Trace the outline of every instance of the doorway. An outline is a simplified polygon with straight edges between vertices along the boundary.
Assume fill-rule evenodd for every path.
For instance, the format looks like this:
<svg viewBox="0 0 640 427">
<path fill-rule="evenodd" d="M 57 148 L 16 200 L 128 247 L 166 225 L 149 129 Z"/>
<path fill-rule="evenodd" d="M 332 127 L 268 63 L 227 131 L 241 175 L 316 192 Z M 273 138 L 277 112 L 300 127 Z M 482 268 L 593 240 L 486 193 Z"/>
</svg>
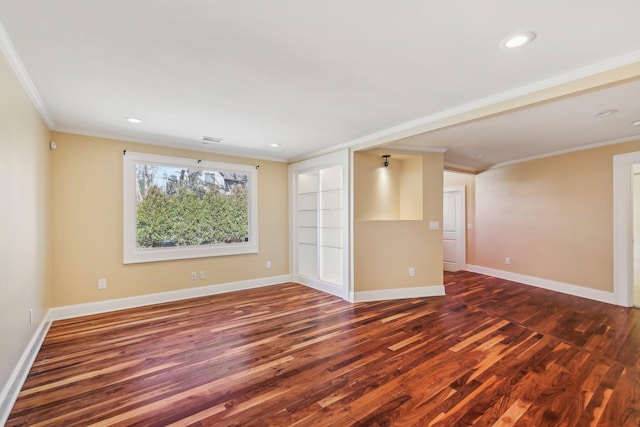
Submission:
<svg viewBox="0 0 640 427">
<path fill-rule="evenodd" d="M 633 306 L 640 308 L 640 163 L 635 163 L 632 168 L 633 173 L 632 190 L 632 211 L 633 223 L 632 227 L 633 243 Z"/>
<path fill-rule="evenodd" d="M 450 186 L 444 187 L 443 194 L 443 270 L 452 272 L 466 269 L 466 230 L 465 225 L 466 221 L 465 216 L 466 210 L 465 199 L 466 197 L 465 186 Z"/>
<path fill-rule="evenodd" d="M 630 307 L 634 305 L 634 246 L 633 242 L 634 232 L 634 196 L 634 164 L 640 164 L 640 152 L 623 154 L 613 156 L 613 201 L 614 255 L 614 292 L 616 304 L 621 306 Z"/>
</svg>

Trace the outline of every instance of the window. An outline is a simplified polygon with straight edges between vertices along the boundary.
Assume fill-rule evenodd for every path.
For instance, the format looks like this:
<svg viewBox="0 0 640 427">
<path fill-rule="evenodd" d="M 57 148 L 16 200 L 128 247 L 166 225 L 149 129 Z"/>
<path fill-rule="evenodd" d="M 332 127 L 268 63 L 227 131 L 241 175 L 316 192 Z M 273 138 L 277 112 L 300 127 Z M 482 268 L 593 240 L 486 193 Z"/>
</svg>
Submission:
<svg viewBox="0 0 640 427">
<path fill-rule="evenodd" d="M 212 162 L 131 152 L 125 152 L 123 163 L 124 205 L 124 247 L 123 260 L 124 264 L 133 263 L 203 257 L 254 253 L 258 252 L 257 229 L 257 174 L 255 166 Z"/>
</svg>

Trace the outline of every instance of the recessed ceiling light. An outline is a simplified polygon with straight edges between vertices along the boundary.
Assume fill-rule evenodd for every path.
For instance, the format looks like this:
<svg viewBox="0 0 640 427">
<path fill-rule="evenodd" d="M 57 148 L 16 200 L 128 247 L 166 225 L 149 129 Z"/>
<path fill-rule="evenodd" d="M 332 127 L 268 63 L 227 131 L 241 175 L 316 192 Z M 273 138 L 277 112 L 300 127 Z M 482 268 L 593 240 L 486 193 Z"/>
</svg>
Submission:
<svg viewBox="0 0 640 427">
<path fill-rule="evenodd" d="M 512 35 L 502 41 L 500 44 L 501 47 L 509 49 L 516 48 L 522 46 L 531 42 L 537 37 L 536 33 L 528 31 L 529 32 L 523 32 Z"/>
<path fill-rule="evenodd" d="M 204 136 L 203 135 L 202 140 L 206 142 L 210 142 L 219 143 L 223 141 L 223 138 L 213 137 L 208 136 Z"/>
<path fill-rule="evenodd" d="M 130 123 L 139 124 L 145 122 L 141 119 L 136 117 L 125 117 L 125 120 L 129 122 Z"/>
<path fill-rule="evenodd" d="M 272 143 L 271 142 L 270 147 L 274 148 L 278 148 L 281 147 L 281 144 L 277 143 Z"/>
<path fill-rule="evenodd" d="M 640 126 L 640 120 L 637 120 L 633 122 L 632 125 L 635 126 Z"/>
<path fill-rule="evenodd" d="M 609 110 L 604 110 L 595 114 L 594 117 L 605 117 L 610 116 L 618 112 L 614 109 L 607 109 Z"/>
</svg>

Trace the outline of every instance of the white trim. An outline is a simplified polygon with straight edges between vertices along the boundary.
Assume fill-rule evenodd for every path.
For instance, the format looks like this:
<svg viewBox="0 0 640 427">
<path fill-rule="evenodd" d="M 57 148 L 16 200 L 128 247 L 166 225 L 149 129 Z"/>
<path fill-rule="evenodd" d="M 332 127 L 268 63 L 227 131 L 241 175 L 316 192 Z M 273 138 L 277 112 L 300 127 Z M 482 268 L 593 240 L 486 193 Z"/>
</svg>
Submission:
<svg viewBox="0 0 640 427">
<path fill-rule="evenodd" d="M 20 358 L 6 383 L 0 392 L 0 425 L 5 425 L 7 420 L 34 361 L 40 349 L 51 323 L 50 315 L 51 311 L 49 310 L 42 320 Z"/>
<path fill-rule="evenodd" d="M 258 175 L 257 168 L 253 165 L 225 163 L 178 157 L 157 155 L 145 153 L 125 151 L 123 155 L 123 264 L 184 259 L 257 253 L 259 249 L 258 234 Z M 136 217 L 136 193 L 137 183 L 136 168 L 138 164 L 189 168 L 191 170 L 204 170 L 224 172 L 236 172 L 240 171 L 248 176 L 248 241 L 235 243 L 194 246 L 184 246 L 141 248 L 137 246 L 136 233 L 137 226 Z"/>
<path fill-rule="evenodd" d="M 462 173 L 467 173 L 475 175 L 487 169 L 477 169 L 475 168 L 444 161 L 444 167 L 445 171 L 449 170 L 446 168 L 453 169 L 455 169 L 450 172 L 466 171 Z"/>
<path fill-rule="evenodd" d="M 103 313 L 155 304 L 213 295 L 235 291 L 259 288 L 293 281 L 291 275 L 283 275 L 186 289 L 90 303 L 56 307 L 49 310 L 43 319 L 23 353 L 7 382 L 0 393 L 0 425 L 4 425 L 33 364 L 48 331 L 52 321 Z M 443 285 L 428 286 L 356 292 L 349 291 L 350 299 L 355 302 L 378 301 L 383 300 L 445 296 L 445 289 Z M 321 284 L 306 280 L 301 280 L 297 283 L 322 291 L 317 285 Z"/>
<path fill-rule="evenodd" d="M 617 297 L 617 304 L 622 306 L 629 307 L 633 306 L 634 271 L 633 248 L 633 165 L 640 162 L 640 151 L 613 156 L 613 232 L 614 292 Z"/>
<path fill-rule="evenodd" d="M 14 404 L 45 338 L 50 326 L 53 321 L 138 307 L 155 304 L 213 295 L 235 291 L 252 289 L 284 283 L 292 281 L 290 275 L 282 275 L 268 277 L 186 289 L 97 302 L 50 308 L 20 358 L 17 364 L 0 393 L 0 425 L 4 425 L 9 416 Z"/>
<path fill-rule="evenodd" d="M 352 303 L 355 301 L 355 293 L 354 289 L 355 279 L 355 232 L 354 234 L 355 226 L 355 220 L 354 216 L 355 208 L 355 204 L 353 195 L 355 194 L 355 156 L 354 151 L 350 149 L 349 152 L 349 194 L 351 195 L 348 200 L 349 204 L 349 217 L 348 221 L 349 227 L 348 233 L 349 249 L 349 290 L 347 296 L 347 300 Z"/>
<path fill-rule="evenodd" d="M 511 165 L 525 162 L 550 157 L 552 157 L 564 154 L 581 151 L 602 147 L 612 145 L 640 140 L 640 134 L 627 137 L 615 139 L 582 146 L 560 150 L 524 158 L 500 163 L 493 165 L 486 170 L 489 170 Z"/>
<path fill-rule="evenodd" d="M 132 297 L 81 304 L 57 307 L 51 309 L 51 320 L 59 320 L 126 309 L 161 303 L 170 302 L 187 299 L 213 295 L 235 291 L 252 289 L 284 283 L 291 282 L 291 275 L 282 275 L 227 283 L 166 292 L 143 295 Z"/>
<path fill-rule="evenodd" d="M 415 287 L 365 291 L 354 292 L 354 302 L 367 302 L 387 300 L 391 300 L 413 298 L 418 298 L 440 296 L 445 296 L 445 289 L 443 285 L 434 285 L 430 286 Z"/>
<path fill-rule="evenodd" d="M 273 154 L 266 154 L 258 150 L 236 148 L 218 144 L 211 144 L 205 145 L 200 141 L 189 140 L 177 137 L 171 137 L 170 140 L 163 140 L 167 136 L 157 135 L 153 135 L 149 138 L 105 132 L 81 129 L 60 127 L 53 129 L 57 132 L 66 133 L 77 135 L 84 137 L 93 137 L 103 139 L 107 139 L 146 145 L 168 147 L 211 154 L 238 157 L 245 159 L 265 160 L 286 163 L 290 162 L 286 157 Z"/>
<path fill-rule="evenodd" d="M 50 130 L 55 128 L 55 123 L 48 111 L 37 90 L 18 55 L 3 25 L 0 22 L 0 49 L 4 54 L 7 59 L 20 83 L 38 112 L 40 116 Z"/>
<path fill-rule="evenodd" d="M 454 193 L 459 202 L 456 208 L 456 228 L 458 231 L 456 234 L 456 253 L 457 257 L 454 266 L 455 270 L 448 270 L 444 267 L 448 267 L 446 262 L 443 262 L 443 267 L 444 271 L 457 271 L 465 268 L 467 260 L 466 246 L 467 242 L 467 226 L 466 195 L 466 185 L 458 185 L 456 186 L 444 186 L 443 191 L 443 200 L 445 193 Z M 443 221 L 443 235 L 446 231 L 444 229 L 444 218 Z"/>
<path fill-rule="evenodd" d="M 423 146 L 400 144 L 391 144 L 384 147 L 386 149 L 391 149 L 405 151 L 425 152 L 434 153 L 444 153 L 449 149 L 445 147 L 435 147 Z"/>
<path fill-rule="evenodd" d="M 336 296 L 348 301 L 348 294 L 345 294 L 343 287 L 327 282 L 321 280 L 303 276 L 295 275 L 292 277 L 292 281 L 299 284 Z"/>
<path fill-rule="evenodd" d="M 331 294 L 351 302 L 352 276 L 352 254 L 351 250 L 352 232 L 352 196 L 352 171 L 353 157 L 347 149 L 289 165 L 288 170 L 289 196 L 289 211 L 290 215 L 289 230 L 290 272 L 300 283 Z M 341 216 L 343 225 L 342 252 L 342 286 L 324 281 L 317 277 L 302 276 L 298 274 L 298 251 L 297 247 L 298 237 L 298 214 L 297 210 L 298 190 L 298 175 L 304 173 L 315 171 L 336 166 L 342 166 L 342 201 L 343 211 Z"/>
<path fill-rule="evenodd" d="M 475 265 L 467 264 L 466 270 L 472 272 L 491 276 L 553 291 L 580 297 L 611 304 L 617 304 L 614 293 L 588 288 L 581 286 L 516 273 L 485 267 Z"/>
<path fill-rule="evenodd" d="M 340 149 L 349 148 L 362 150 L 382 145 L 397 139 L 400 133 L 402 138 L 425 132 L 421 127 L 430 124 L 483 108 L 531 94 L 619 68 L 640 61 L 640 49 L 629 53 L 584 67 L 511 90 L 497 94 L 461 105 L 391 127 L 370 134 L 301 156 L 291 159 L 293 161 L 301 160 L 332 152 Z"/>
</svg>

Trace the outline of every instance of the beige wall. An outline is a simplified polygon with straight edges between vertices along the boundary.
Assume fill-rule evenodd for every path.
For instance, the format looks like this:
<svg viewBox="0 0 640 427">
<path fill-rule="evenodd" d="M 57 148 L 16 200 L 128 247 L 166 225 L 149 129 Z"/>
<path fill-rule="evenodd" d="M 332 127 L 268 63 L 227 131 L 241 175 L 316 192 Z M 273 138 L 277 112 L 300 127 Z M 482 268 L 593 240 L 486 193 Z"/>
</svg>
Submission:
<svg viewBox="0 0 640 427">
<path fill-rule="evenodd" d="M 442 248 L 442 230 L 429 230 L 429 221 L 442 221 L 443 155 L 439 153 L 415 154 L 422 158 L 422 220 L 377 220 L 361 219 L 371 217 L 362 209 L 368 209 L 374 205 L 370 200 L 385 194 L 379 192 L 371 178 L 381 166 L 379 155 L 365 152 L 354 152 L 354 159 L 354 256 L 354 288 L 356 292 L 399 288 L 442 285 L 443 281 Z M 409 267 L 415 267 L 415 277 L 409 277 Z M 402 174 L 390 174 L 390 179 L 400 179 Z M 390 188 L 397 188 L 396 184 L 392 182 Z"/>
<path fill-rule="evenodd" d="M 400 218 L 400 197 L 401 167 L 383 167 L 381 157 L 375 154 L 355 152 L 354 165 L 355 173 L 354 206 L 355 204 L 354 216 L 355 220 L 392 220 Z"/>
<path fill-rule="evenodd" d="M 401 167 L 400 176 L 400 219 L 411 220 L 419 220 L 423 219 L 423 160 L 421 155 L 403 157 L 399 163 Z M 394 168 L 396 162 L 394 159 Z"/>
<path fill-rule="evenodd" d="M 53 133 L 58 148 L 53 154 L 53 239 L 53 306 L 60 306 L 106 300 L 279 275 L 289 274 L 288 232 L 287 163 L 223 156 L 61 133 Z M 259 209 L 259 254 L 252 254 L 122 265 L 122 153 L 124 149 L 134 151 L 218 161 L 261 165 L 258 171 Z M 206 280 L 191 281 L 191 271 L 206 271 Z M 101 278 L 107 278 L 107 290 L 98 290 L 96 281 Z M 265 269 L 266 261 L 272 261 L 272 269 Z"/>
<path fill-rule="evenodd" d="M 49 197 L 50 167 L 49 132 L 20 85 L 4 56 L 0 54 L 0 178 L 2 192 L 0 203 L 0 341 L 2 348 L 0 352 L 0 390 L 4 387 L 19 359 L 50 306 L 48 288 L 50 277 L 50 202 Z M 29 309 L 34 309 L 34 323 L 30 324 Z"/>
<path fill-rule="evenodd" d="M 354 204 L 358 206 L 354 214 L 356 220 L 419 220 L 423 218 L 423 172 L 422 155 L 395 154 L 389 159 L 390 167 L 383 167 L 383 159 L 380 153 L 388 153 L 388 151 L 372 150 L 358 153 L 359 171 L 355 178 L 360 191 L 356 191 L 354 195 Z"/>
<path fill-rule="evenodd" d="M 465 203 L 466 217 L 465 221 L 466 227 L 466 250 L 467 264 L 476 264 L 476 241 L 475 237 L 476 233 L 475 214 L 475 175 L 471 174 L 448 171 L 444 171 L 444 186 L 465 186 Z"/>
<path fill-rule="evenodd" d="M 613 210 L 612 206 L 613 164 L 612 158 L 616 154 L 640 151 L 640 141 L 585 150 L 521 163 L 489 170 L 476 176 L 476 249 L 475 264 L 483 266 L 548 279 L 605 291 L 613 291 Z M 504 258 L 511 257 L 511 265 L 505 265 Z"/>
<path fill-rule="evenodd" d="M 2 54 L 0 57 L 0 178 L 4 189 L 0 214 L 0 323 L 0 343 L 0 386 L 4 385 L 49 307 L 83 303 L 287 274 L 289 261 L 288 244 L 287 164 L 224 156 L 60 133 L 53 134 L 59 149 L 50 152 L 48 145 L 51 135 L 30 102 Z M 467 190 L 467 220 L 473 227 L 467 241 L 468 263 L 610 291 L 612 287 L 612 155 L 640 150 L 640 141 L 541 159 L 486 171 L 473 179 L 447 176 L 446 185 L 475 185 L 475 199 Z M 259 254 L 126 265 L 122 264 L 122 149 L 128 150 L 241 163 L 259 164 Z M 421 220 L 392 220 L 403 215 L 400 208 L 388 213 L 387 221 L 373 220 L 357 199 L 362 194 L 383 211 L 386 206 L 369 180 L 380 165 L 380 157 L 355 152 L 355 291 L 364 291 L 442 284 L 442 232 L 429 230 L 430 220 L 442 221 L 443 154 L 420 154 L 422 167 Z M 415 176 L 415 167 L 393 172 L 392 191 L 388 198 L 396 205 L 415 212 L 414 200 L 400 182 Z M 190 271 L 205 271 L 208 279 L 191 281 Z M 98 278 L 108 279 L 107 290 L 97 291 Z M 408 267 L 415 267 L 416 277 L 408 277 Z M 34 324 L 29 324 L 29 309 L 34 309 Z M 512 265 L 504 265 L 504 256 L 511 257 Z M 272 270 L 265 269 L 266 260 L 272 261 Z"/>
</svg>

